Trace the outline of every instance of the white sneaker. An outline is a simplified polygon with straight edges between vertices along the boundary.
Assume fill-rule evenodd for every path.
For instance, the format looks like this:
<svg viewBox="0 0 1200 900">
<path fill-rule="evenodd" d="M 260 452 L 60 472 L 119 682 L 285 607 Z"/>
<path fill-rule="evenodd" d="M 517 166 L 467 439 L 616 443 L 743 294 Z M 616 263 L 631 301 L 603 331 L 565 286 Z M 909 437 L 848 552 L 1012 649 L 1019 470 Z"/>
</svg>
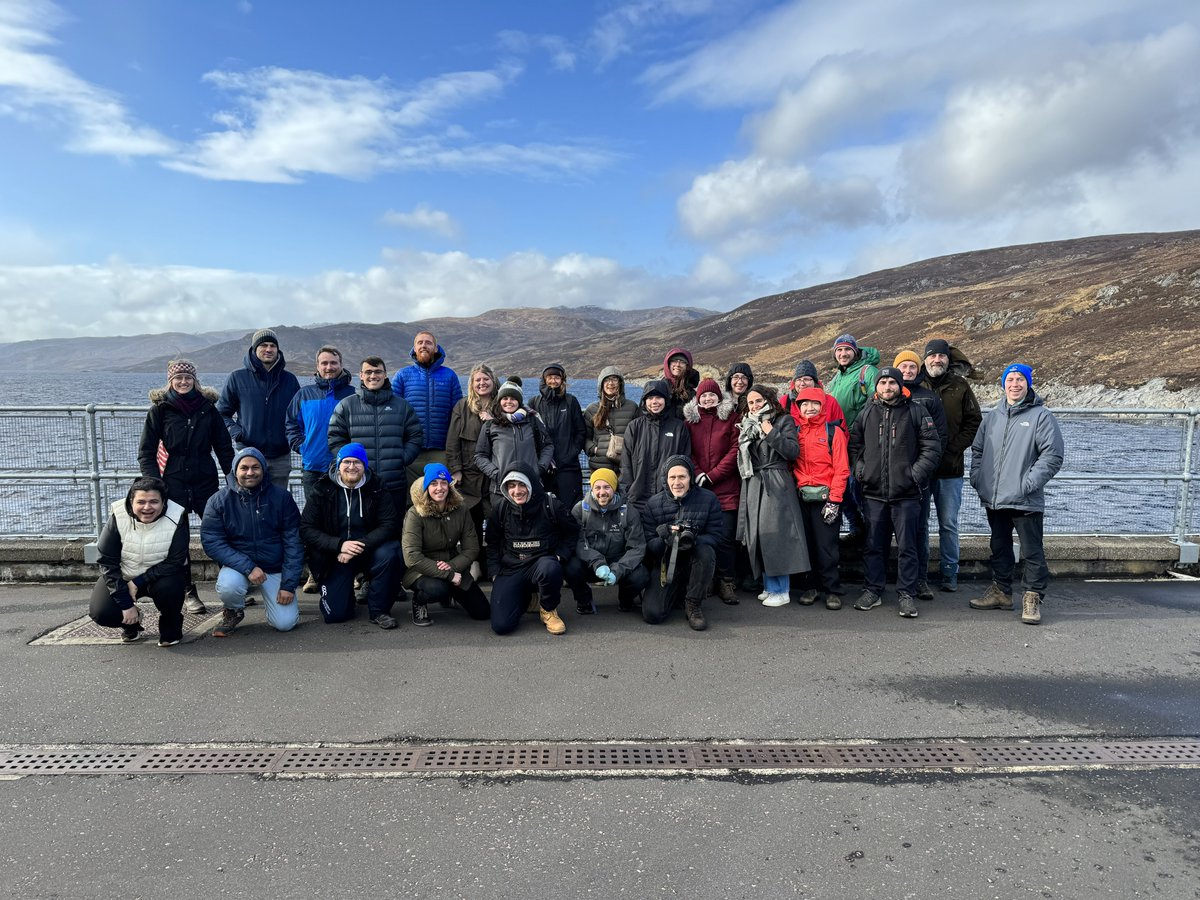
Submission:
<svg viewBox="0 0 1200 900">
<path fill-rule="evenodd" d="M 761 601 L 765 601 L 772 595 L 768 592 L 764 591 L 757 595 L 757 599 Z"/>
<path fill-rule="evenodd" d="M 773 607 L 780 607 L 791 603 L 790 595 L 786 593 L 769 593 L 762 602 L 764 606 Z"/>
</svg>

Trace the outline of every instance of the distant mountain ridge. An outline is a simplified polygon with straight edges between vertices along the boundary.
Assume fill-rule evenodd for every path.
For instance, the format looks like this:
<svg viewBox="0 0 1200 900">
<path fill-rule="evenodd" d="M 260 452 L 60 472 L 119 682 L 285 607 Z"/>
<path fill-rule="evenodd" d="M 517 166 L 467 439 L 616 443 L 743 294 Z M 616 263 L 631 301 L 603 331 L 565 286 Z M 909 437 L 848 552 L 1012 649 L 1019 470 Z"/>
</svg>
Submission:
<svg viewBox="0 0 1200 900">
<path fill-rule="evenodd" d="M 964 351 L 985 381 L 995 377 L 1014 359 L 1032 363 L 1039 378 L 1064 384 L 1130 387 L 1158 378 L 1170 389 L 1200 386 L 1200 360 L 1195 336 L 1200 325 L 1200 234 L 1200 230 L 1171 233 L 1111 235 L 983 250 L 940 257 L 841 281 L 759 298 L 723 314 L 687 306 L 622 311 L 599 308 L 495 309 L 470 318 L 444 317 L 414 322 L 352 323 L 275 327 L 290 369 L 302 376 L 310 373 L 316 350 L 324 344 L 337 345 L 352 368 L 364 355 L 382 355 L 391 370 L 408 363 L 413 334 L 422 328 L 431 328 L 447 351 L 450 365 L 463 375 L 480 359 L 502 372 L 534 374 L 548 361 L 562 362 L 571 377 L 592 376 L 611 364 L 638 378 L 659 372 L 664 352 L 675 345 L 689 347 L 698 362 L 720 369 L 742 360 L 773 381 L 788 376 L 799 359 L 810 358 L 827 377 L 833 368 L 831 348 L 836 335 L 850 331 L 862 345 L 880 348 L 885 364 L 902 348 L 921 352 L 928 337 L 943 337 Z M 65 371 L 162 372 L 169 359 L 185 353 L 204 372 L 231 371 L 241 365 L 252 332 L 226 330 L 197 335 L 178 334 L 29 341 L 3 345 L 0 371 L 45 367 L 48 358 Z"/>
</svg>

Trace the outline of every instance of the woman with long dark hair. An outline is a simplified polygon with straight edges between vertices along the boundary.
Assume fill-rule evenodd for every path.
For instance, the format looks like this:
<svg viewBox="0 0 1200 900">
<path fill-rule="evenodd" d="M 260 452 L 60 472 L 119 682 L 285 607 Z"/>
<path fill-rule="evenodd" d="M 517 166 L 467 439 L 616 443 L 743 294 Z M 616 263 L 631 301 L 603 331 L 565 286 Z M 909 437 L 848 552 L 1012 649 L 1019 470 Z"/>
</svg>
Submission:
<svg viewBox="0 0 1200 900">
<path fill-rule="evenodd" d="M 603 369 L 597 379 L 598 400 L 589 405 L 584 412 L 586 428 L 586 441 L 585 450 L 589 459 L 589 467 L 593 470 L 607 468 L 619 474 L 621 451 L 626 430 L 630 422 L 639 415 L 639 405 L 625 396 L 625 380 L 618 368 L 610 366 Z"/>
</svg>

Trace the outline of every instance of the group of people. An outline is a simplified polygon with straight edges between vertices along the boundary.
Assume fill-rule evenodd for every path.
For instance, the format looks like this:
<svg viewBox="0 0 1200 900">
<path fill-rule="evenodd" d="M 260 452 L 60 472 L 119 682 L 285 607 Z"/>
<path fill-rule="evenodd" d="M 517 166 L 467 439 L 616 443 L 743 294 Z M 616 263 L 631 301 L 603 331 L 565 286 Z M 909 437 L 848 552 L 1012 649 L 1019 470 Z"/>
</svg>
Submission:
<svg viewBox="0 0 1200 900">
<path fill-rule="evenodd" d="M 936 338 L 880 367 L 880 352 L 845 333 L 833 343 L 833 375 L 824 383 L 813 360 L 801 360 L 782 393 L 757 381 L 749 363 L 734 363 L 723 379 L 702 378 L 688 349 L 672 348 L 636 403 L 625 396 L 625 378 L 614 366 L 600 371 L 596 401 L 584 409 L 569 391 L 563 365 L 547 364 L 529 401 L 520 378 L 501 381 L 487 364 L 474 365 L 463 388 L 432 333 L 416 334 L 409 364 L 390 378 L 382 357 L 363 359 L 356 388 L 337 348 L 319 348 L 312 383 L 302 387 L 285 363 L 276 332 L 261 328 L 220 395 L 199 384 L 195 366 L 183 358 L 169 363 L 166 388 L 153 391 L 139 450 L 140 476 L 113 510 L 98 542 L 102 573 L 92 593 L 91 616 L 132 642 L 142 637 L 137 598 L 150 597 L 160 612 L 160 646 L 173 646 L 182 638 L 183 612 L 207 612 L 190 574 L 189 513 L 199 517 L 203 549 L 220 567 L 215 589 L 223 611 L 214 636 L 232 635 L 259 594 L 270 626 L 284 632 L 298 624 L 297 591 L 317 593 L 324 622 L 350 621 L 361 603 L 376 626 L 395 629 L 394 603 L 409 600 L 414 625 L 431 625 L 430 606 L 458 607 L 505 635 L 534 611 L 551 635 L 567 631 L 559 610 L 563 585 L 571 589 L 579 615 L 595 613 L 594 586 L 616 586 L 618 607 L 657 625 L 681 608 L 691 629 L 706 629 L 703 604 L 710 594 L 731 605 L 749 587 L 768 608 L 797 603 L 842 607 L 841 556 L 845 547 L 861 548 L 866 582 L 853 607 L 866 611 L 882 605 L 893 538 L 898 551 L 897 606 L 900 617 L 917 618 L 919 600 L 931 600 L 928 521 L 936 509 L 939 539 L 936 585 L 948 593 L 958 590 L 958 522 L 968 450 L 971 477 L 990 524 L 992 584 L 969 605 L 977 609 L 1013 609 L 1014 531 L 1024 560 L 1021 620 L 1037 625 L 1049 577 L 1042 545 L 1043 489 L 1063 463 L 1063 438 L 1054 417 L 1033 390 L 1033 370 L 1016 362 L 1002 374 L 1003 397 L 984 414 L 966 378 L 972 365 L 958 349 Z M 288 489 L 293 451 L 300 456 L 303 514 Z"/>
</svg>

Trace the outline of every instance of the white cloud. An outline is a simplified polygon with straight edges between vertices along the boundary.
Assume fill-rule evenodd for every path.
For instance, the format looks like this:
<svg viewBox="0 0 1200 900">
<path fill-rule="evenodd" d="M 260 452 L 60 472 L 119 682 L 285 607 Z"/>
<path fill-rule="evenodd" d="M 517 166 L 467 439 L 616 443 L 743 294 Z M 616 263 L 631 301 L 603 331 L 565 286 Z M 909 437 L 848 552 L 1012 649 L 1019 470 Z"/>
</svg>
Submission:
<svg viewBox="0 0 1200 900">
<path fill-rule="evenodd" d="M 590 42 L 602 65 L 632 50 L 634 45 L 643 37 L 646 30 L 661 28 L 682 19 L 704 15 L 720 5 L 714 0 L 634 0 L 634 2 L 621 3 L 600 17 L 593 27 Z"/>
<path fill-rule="evenodd" d="M 334 309 L 339 320 L 374 321 L 390 318 L 414 319 L 432 316 L 471 316 L 496 307 L 586 305 L 625 309 L 677 305 L 729 308 L 767 290 L 728 271 L 720 278 L 714 263 L 705 263 L 693 276 L 665 276 L 622 265 L 611 259 L 580 254 L 551 257 L 536 253 L 520 253 L 497 259 L 476 258 L 460 252 L 432 253 L 409 250 L 386 250 L 382 264 L 360 272 L 330 271 L 308 278 L 181 266 L 156 267 L 134 266 L 116 260 L 100 265 L 0 266 L 0 303 L 8 312 L 4 337 L 12 341 L 54 336 L 92 336 L 130 333 L 133 322 L 138 332 L 201 331 L 223 328 L 253 328 L 265 321 L 297 325 L 329 320 Z"/>
<path fill-rule="evenodd" d="M 511 53 L 523 55 L 536 50 L 546 53 L 550 59 L 552 68 L 559 71 L 572 71 L 576 63 L 576 53 L 567 40 L 561 36 L 550 34 L 531 34 L 516 30 L 506 30 L 499 33 L 498 40 L 501 48 Z"/>
<path fill-rule="evenodd" d="M 451 239 L 457 239 L 461 233 L 460 225 L 445 211 L 435 209 L 424 203 L 420 203 L 410 212 L 402 212 L 390 210 L 384 213 L 382 220 L 385 224 L 416 231 L 423 231 Z"/>
<path fill-rule="evenodd" d="M 55 43 L 51 31 L 65 19 L 58 7 L 46 0 L 6 0 L 0 6 L 0 113 L 37 120 L 50 117 L 68 130 L 67 149 L 75 152 L 123 157 L 167 154 L 174 148 L 172 142 L 154 129 L 135 122 L 118 97 L 80 77 L 56 57 L 40 50 Z"/>
</svg>

